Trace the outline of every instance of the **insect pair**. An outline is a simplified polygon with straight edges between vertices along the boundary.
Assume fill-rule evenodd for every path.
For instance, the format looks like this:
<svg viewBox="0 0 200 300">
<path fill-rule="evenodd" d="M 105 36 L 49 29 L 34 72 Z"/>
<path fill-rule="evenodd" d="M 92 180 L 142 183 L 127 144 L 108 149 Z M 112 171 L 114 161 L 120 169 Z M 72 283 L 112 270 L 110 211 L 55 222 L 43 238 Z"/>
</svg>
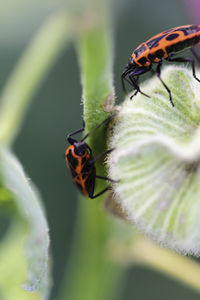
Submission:
<svg viewBox="0 0 200 300">
<path fill-rule="evenodd" d="M 152 68 L 153 64 L 157 64 L 156 71 L 157 76 L 167 91 L 169 95 L 169 99 L 173 107 L 174 106 L 170 89 L 161 78 L 161 70 L 162 64 L 164 59 L 170 62 L 187 62 L 191 64 L 192 68 L 193 76 L 196 80 L 200 82 L 200 81 L 196 76 L 195 67 L 195 63 L 193 57 L 174 57 L 175 54 L 184 50 L 190 47 L 195 57 L 199 60 L 200 57 L 192 47 L 193 46 L 200 42 L 200 25 L 186 25 L 173 28 L 165 31 L 155 36 L 138 46 L 134 51 L 131 56 L 130 60 L 121 76 L 123 88 L 125 92 L 125 80 L 135 89 L 135 93 L 131 97 L 135 96 L 138 92 L 142 94 L 147 97 L 149 96 L 140 90 L 139 83 L 139 76 L 153 69 Z"/>
<path fill-rule="evenodd" d="M 175 54 L 188 48 L 190 48 L 200 42 L 200 25 L 187 25 L 173 28 L 165 31 L 155 36 L 143 43 L 134 50 L 128 64 L 121 76 L 123 89 L 125 90 L 125 79 L 135 90 L 135 92 L 131 98 L 139 92 L 145 96 L 150 97 L 139 89 L 139 78 L 142 74 L 146 73 L 152 69 L 153 64 L 157 64 L 156 71 L 157 76 L 169 94 L 169 99 L 173 107 L 174 105 L 172 98 L 171 91 L 161 78 L 161 68 L 164 59 L 170 62 L 189 62 L 192 67 L 193 77 L 200 82 L 200 81 L 196 76 L 194 59 L 191 57 L 183 58 L 185 57 L 174 57 Z M 109 178 L 97 175 L 96 174 L 95 162 L 109 153 L 114 149 L 112 149 L 105 151 L 95 158 L 93 157 L 91 148 L 84 141 L 89 135 L 93 133 L 101 126 L 106 123 L 115 116 L 115 114 L 110 116 L 97 126 L 89 133 L 84 136 L 79 142 L 71 137 L 76 134 L 84 131 L 84 126 L 80 129 L 73 132 L 67 136 L 67 140 L 71 144 L 67 149 L 65 153 L 65 160 L 74 181 L 78 188 L 86 197 L 95 198 L 101 195 L 111 187 L 106 188 L 95 195 L 94 194 L 95 183 L 96 179 L 106 180 L 112 182 L 117 182 Z M 200 56 L 192 49 L 191 49 L 194 55 L 199 59 Z"/>
</svg>

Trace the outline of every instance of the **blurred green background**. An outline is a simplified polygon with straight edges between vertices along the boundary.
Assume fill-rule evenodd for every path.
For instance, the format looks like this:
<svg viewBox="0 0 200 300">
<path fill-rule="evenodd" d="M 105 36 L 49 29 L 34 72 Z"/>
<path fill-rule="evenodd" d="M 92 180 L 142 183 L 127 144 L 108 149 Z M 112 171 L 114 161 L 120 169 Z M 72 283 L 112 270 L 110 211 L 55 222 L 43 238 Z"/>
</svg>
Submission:
<svg viewBox="0 0 200 300">
<path fill-rule="evenodd" d="M 28 112 L 22 129 L 14 145 L 14 150 L 24 166 L 26 172 L 38 187 L 43 197 L 50 229 L 51 243 L 51 249 L 53 260 L 53 279 L 54 283 L 52 291 L 51 299 L 54 300 L 61 283 L 64 271 L 68 263 L 71 244 L 73 236 L 77 204 L 77 192 L 72 182 L 65 165 L 63 154 L 67 145 L 65 138 L 66 134 L 80 127 L 82 123 L 81 91 L 79 71 L 75 50 L 71 45 L 61 56 L 51 70 L 39 90 L 36 94 Z M 115 20 L 115 27 L 114 31 L 115 37 L 114 70 L 117 104 L 123 99 L 123 95 L 120 82 L 120 75 L 131 53 L 141 42 L 162 31 L 169 28 L 194 22 L 188 9 L 181 0 L 170 0 L 166 1 L 156 0 L 147 1 L 143 0 L 129 0 L 121 1 L 114 1 L 113 12 Z M 43 22 L 46 16 L 59 7 L 67 5 L 64 1 L 37 1 L 11 0 L 0 3 L 0 64 L 1 68 L 0 77 L 0 87 L 2 88 L 20 56 L 34 34 Z M 137 267 L 139 268 L 131 268 L 126 277 L 124 284 L 124 290 L 117 300 L 126 299 L 187 299 L 194 300 L 199 299 L 200 295 L 167 277 L 152 271 Z"/>
</svg>

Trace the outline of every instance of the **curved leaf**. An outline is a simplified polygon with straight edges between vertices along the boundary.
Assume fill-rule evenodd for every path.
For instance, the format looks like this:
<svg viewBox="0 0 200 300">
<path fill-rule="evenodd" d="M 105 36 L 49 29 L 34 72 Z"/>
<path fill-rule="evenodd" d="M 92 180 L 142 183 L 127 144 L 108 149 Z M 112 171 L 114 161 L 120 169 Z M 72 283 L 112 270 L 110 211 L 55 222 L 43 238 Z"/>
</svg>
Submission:
<svg viewBox="0 0 200 300">
<path fill-rule="evenodd" d="M 19 212 L 18 216 L 23 224 L 20 228 L 21 235 L 18 236 L 21 241 L 26 237 L 25 245 L 21 242 L 22 249 L 20 249 L 21 255 L 21 264 L 23 265 L 27 263 L 27 279 L 24 273 L 24 278 L 27 282 L 23 284 L 23 287 L 28 291 L 34 292 L 40 290 L 41 295 L 43 295 L 43 299 L 46 299 L 46 294 L 48 294 L 49 284 L 49 275 L 48 256 L 49 240 L 48 227 L 41 203 L 39 194 L 33 185 L 26 176 L 20 164 L 14 155 L 6 149 L 0 149 L 0 166 L 2 182 L 3 186 L 7 189 L 8 194 L 13 196 L 12 198 Z M 10 245 L 16 245 L 20 243 L 16 239 L 16 243 L 11 239 Z M 9 259 L 10 252 L 7 248 L 7 254 Z M 11 232 L 14 240 L 17 237 Z M 0 290 L 1 288 L 1 278 L 0 280 Z M 16 273 L 11 275 L 16 276 Z M 0 249 L 0 255 L 1 253 L 1 247 Z M 12 291 L 12 286 L 10 288 Z M 16 259 L 15 263 L 17 263 Z"/>
</svg>

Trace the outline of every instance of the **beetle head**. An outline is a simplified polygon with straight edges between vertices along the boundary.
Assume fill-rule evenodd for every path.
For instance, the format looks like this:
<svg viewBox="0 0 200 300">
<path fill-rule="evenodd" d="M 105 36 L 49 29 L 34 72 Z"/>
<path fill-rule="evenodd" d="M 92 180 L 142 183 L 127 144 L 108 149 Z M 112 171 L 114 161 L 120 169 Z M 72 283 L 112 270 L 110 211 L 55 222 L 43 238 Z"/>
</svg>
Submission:
<svg viewBox="0 0 200 300">
<path fill-rule="evenodd" d="M 87 144 L 84 142 L 75 142 L 74 145 L 74 151 L 77 155 L 81 156 L 84 155 L 87 150 Z"/>
</svg>

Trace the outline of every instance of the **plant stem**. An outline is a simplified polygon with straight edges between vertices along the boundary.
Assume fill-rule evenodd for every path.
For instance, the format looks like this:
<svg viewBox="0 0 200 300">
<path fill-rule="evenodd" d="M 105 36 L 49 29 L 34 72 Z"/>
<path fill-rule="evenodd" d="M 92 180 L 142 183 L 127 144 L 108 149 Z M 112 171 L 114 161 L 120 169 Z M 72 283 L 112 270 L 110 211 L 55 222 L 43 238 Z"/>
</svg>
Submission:
<svg viewBox="0 0 200 300">
<path fill-rule="evenodd" d="M 109 235 L 109 219 L 100 204 L 101 197 L 95 200 L 81 198 L 79 204 L 79 212 L 77 218 L 77 222 L 74 241 L 70 261 L 59 299 L 62 300 L 107 300 L 116 299 L 116 290 L 121 287 L 121 278 L 123 275 L 123 267 L 116 264 L 108 257 L 107 246 Z M 83 89 L 84 117 L 87 132 L 91 130 L 107 117 L 108 112 L 112 111 L 112 105 L 114 101 L 112 81 L 112 62 L 113 58 L 112 51 L 112 37 L 110 33 L 110 25 L 106 13 L 104 17 L 99 17 L 97 22 L 91 26 L 85 27 L 80 34 L 77 45 L 78 55 L 80 61 Z M 102 126 L 99 130 L 90 136 L 87 141 L 95 156 L 106 150 L 106 136 L 105 127 Z M 98 175 L 105 176 L 105 168 L 101 159 L 101 162 L 97 161 L 96 166 Z M 95 193 L 101 191 L 105 186 L 104 180 L 98 181 L 95 189 Z M 91 11 L 88 18 L 92 19 L 92 15 L 97 16 L 99 12 L 97 9 L 96 13 Z M 87 20 L 82 24 L 87 24 Z M 107 10 L 101 9 L 105 12 Z"/>
<path fill-rule="evenodd" d="M 169 249 L 162 248 L 144 238 L 139 238 L 135 245 L 136 247 L 134 251 L 135 255 L 138 260 L 138 262 L 150 267 L 158 271 L 168 275 L 181 282 L 199 291 L 200 291 L 200 280 L 199 282 L 200 274 L 200 266 L 198 263 L 191 259 L 168 250 Z"/>
<path fill-rule="evenodd" d="M 123 267 L 111 261 L 107 254 L 107 245 L 109 221 L 102 208 L 98 205 L 94 201 L 82 198 L 79 203 L 79 210 L 77 218 L 77 223 L 75 233 L 75 239 L 72 250 L 72 254 L 70 262 L 69 262 L 67 275 L 63 283 L 63 287 L 59 299 L 62 300 L 66 299 L 69 300 L 107 300 L 116 299 L 117 292 L 121 286 L 120 282 L 123 275 Z"/>
<path fill-rule="evenodd" d="M 167 275 L 197 291 L 200 292 L 200 267 L 199 263 L 185 256 L 180 255 L 165 248 L 162 248 L 149 240 L 142 236 L 138 235 L 133 241 L 132 243 L 127 246 L 124 245 L 119 241 L 110 245 L 112 252 L 111 254 L 115 261 L 120 262 L 124 265 L 142 265 L 146 267 L 149 267 L 157 271 Z"/>
</svg>

